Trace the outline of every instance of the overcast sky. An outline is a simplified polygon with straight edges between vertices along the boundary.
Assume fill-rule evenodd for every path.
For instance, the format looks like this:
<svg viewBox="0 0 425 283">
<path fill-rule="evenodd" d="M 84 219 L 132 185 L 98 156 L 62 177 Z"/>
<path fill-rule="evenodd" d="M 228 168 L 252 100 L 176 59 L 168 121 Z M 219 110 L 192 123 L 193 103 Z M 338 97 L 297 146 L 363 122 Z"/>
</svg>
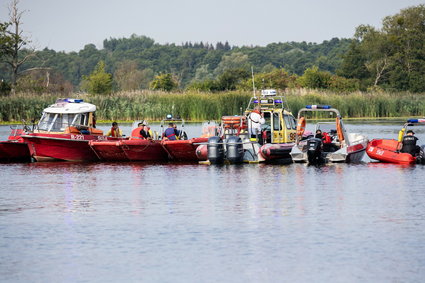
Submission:
<svg viewBox="0 0 425 283">
<path fill-rule="evenodd" d="M 357 26 L 361 24 L 368 24 L 380 28 L 384 17 L 398 13 L 400 9 L 425 3 L 423 0 L 263 0 L 104 0 L 20 0 L 19 9 L 25 11 L 22 18 L 24 32 L 29 36 L 37 49 L 49 48 L 58 51 L 78 51 L 91 42 L 102 49 L 103 39 L 128 37 L 134 34 L 148 36 L 160 43 L 174 43 L 178 45 L 186 41 L 215 43 L 228 41 L 232 45 L 240 46 L 245 45 L 263 46 L 274 42 L 303 41 L 319 43 L 336 37 L 343 38 L 351 38 Z M 9 0 L 0 0 L 0 22 L 7 21 Z"/>
</svg>

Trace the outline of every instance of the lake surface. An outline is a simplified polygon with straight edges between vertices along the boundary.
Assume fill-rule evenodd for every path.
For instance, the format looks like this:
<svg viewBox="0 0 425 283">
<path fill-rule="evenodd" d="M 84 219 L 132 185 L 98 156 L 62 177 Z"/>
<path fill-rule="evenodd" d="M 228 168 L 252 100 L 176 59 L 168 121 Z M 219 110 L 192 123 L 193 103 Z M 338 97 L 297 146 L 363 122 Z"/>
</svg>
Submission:
<svg viewBox="0 0 425 283">
<path fill-rule="evenodd" d="M 361 164 L 333 164 L 317 167 L 303 164 L 277 165 L 256 164 L 213 166 L 172 163 L 70 163 L 66 162 L 13 164 L 0 164 L 0 277 L 2 282 L 422 282 L 425 277 L 425 166 L 404 166 L 371 162 L 366 156 Z M 370 139 L 380 137 L 395 138 L 402 122 L 371 123 L 356 122 L 346 124 L 349 131 L 367 134 Z M 190 138 L 200 133 L 200 124 L 186 125 Z M 423 145 L 425 142 L 425 126 L 414 131 Z M 0 135 L 4 140 L 9 130 L 7 126 L 0 126 Z M 130 134 L 130 125 L 122 125 L 124 132 Z"/>
</svg>

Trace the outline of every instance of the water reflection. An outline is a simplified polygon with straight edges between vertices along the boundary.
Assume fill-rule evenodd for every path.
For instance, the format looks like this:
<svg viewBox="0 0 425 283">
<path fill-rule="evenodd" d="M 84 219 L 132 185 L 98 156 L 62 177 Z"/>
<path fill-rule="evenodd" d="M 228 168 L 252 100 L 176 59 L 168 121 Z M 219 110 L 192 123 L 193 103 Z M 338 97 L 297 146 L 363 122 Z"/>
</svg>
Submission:
<svg viewBox="0 0 425 283">
<path fill-rule="evenodd" d="M 40 277 L 48 281 L 106 281 L 178 281 L 279 281 L 282 277 L 289 281 L 354 281 L 397 281 L 403 274 L 403 280 L 418 282 L 425 276 L 422 266 L 425 250 L 421 242 L 425 232 L 424 223 L 425 200 L 423 175 L 425 166 L 405 166 L 377 163 L 351 164 L 330 164 L 316 167 L 303 164 L 281 165 L 250 164 L 246 165 L 201 166 L 196 164 L 148 163 L 58 163 L 0 164 L 0 227 L 2 231 L 0 250 L 1 271 L 5 281 L 37 281 Z"/>
</svg>

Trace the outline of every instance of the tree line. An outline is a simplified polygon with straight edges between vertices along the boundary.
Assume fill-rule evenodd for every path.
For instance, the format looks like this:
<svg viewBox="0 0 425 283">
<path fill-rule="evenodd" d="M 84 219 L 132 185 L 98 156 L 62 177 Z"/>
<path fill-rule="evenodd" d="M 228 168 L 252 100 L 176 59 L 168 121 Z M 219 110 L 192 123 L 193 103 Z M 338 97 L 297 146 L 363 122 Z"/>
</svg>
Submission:
<svg viewBox="0 0 425 283">
<path fill-rule="evenodd" d="M 298 88 L 330 89 L 336 91 L 377 90 L 425 92 L 425 4 L 402 9 L 399 13 L 383 18 L 381 30 L 364 24 L 359 26 L 353 38 L 349 39 L 334 38 L 319 44 L 303 42 L 272 43 L 265 46 L 231 46 L 229 42 L 207 43 L 158 44 L 151 38 L 141 35 L 133 35 L 128 38 L 115 38 L 105 39 L 101 49 L 90 43 L 78 52 L 58 52 L 47 48 L 37 51 L 27 47 L 30 42 L 24 38 L 19 30 L 21 13 L 15 8 L 18 17 L 0 23 L 0 92 L 9 93 L 11 89 L 19 92 L 52 93 L 68 93 L 82 90 L 91 93 L 106 93 L 147 89 L 174 90 L 224 91 L 241 89 L 245 90 L 252 89 L 251 67 L 255 74 L 255 87 L 260 88 L 270 87 L 279 89 Z M 19 0 L 13 0 L 11 6 L 16 8 Z"/>
</svg>

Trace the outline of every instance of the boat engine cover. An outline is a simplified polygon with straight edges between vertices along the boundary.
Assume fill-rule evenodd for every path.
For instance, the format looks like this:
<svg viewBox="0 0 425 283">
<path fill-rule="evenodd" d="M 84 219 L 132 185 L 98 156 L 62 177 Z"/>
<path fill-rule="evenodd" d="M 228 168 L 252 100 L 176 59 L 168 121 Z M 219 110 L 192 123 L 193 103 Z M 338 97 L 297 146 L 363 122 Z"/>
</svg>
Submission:
<svg viewBox="0 0 425 283">
<path fill-rule="evenodd" d="M 224 162 L 224 149 L 223 142 L 221 138 L 217 136 L 213 136 L 208 139 L 207 149 L 208 155 L 208 160 L 213 164 L 220 164 Z"/>
<path fill-rule="evenodd" d="M 243 147 L 242 140 L 239 136 L 231 136 L 227 139 L 226 146 L 226 156 L 228 161 L 232 163 L 242 163 L 244 158 L 244 151 Z"/>
<path fill-rule="evenodd" d="M 318 138 L 312 138 L 307 141 L 307 154 L 309 163 L 316 163 L 320 162 L 321 157 L 322 153 L 322 140 Z"/>
</svg>

